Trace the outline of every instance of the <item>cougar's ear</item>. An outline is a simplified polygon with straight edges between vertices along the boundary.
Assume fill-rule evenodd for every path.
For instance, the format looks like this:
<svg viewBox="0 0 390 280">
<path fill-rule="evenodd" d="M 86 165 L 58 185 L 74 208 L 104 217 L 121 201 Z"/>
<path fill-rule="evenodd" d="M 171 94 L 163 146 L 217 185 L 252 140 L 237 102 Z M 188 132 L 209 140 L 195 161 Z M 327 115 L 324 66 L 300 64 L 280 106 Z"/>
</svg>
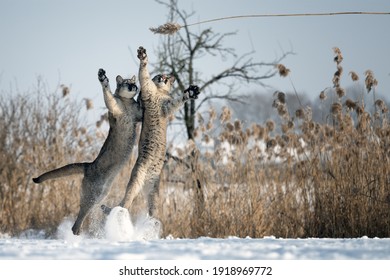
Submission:
<svg viewBox="0 0 390 280">
<path fill-rule="evenodd" d="M 117 84 L 121 84 L 123 81 L 123 79 L 119 74 L 116 78 L 116 80 Z"/>
<path fill-rule="evenodd" d="M 134 74 L 130 80 L 130 82 L 135 84 L 136 82 L 136 77 Z"/>
<path fill-rule="evenodd" d="M 175 81 L 176 80 L 174 76 L 171 76 L 169 79 L 169 80 L 172 85 Z"/>
</svg>

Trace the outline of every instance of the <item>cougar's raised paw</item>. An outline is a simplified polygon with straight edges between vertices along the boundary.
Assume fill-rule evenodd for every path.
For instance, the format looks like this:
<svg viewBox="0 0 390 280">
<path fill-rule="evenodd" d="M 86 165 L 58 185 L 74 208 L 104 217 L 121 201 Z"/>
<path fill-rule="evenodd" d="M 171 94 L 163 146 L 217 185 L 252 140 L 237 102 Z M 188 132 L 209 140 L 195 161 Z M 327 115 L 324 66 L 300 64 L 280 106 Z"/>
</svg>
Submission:
<svg viewBox="0 0 390 280">
<path fill-rule="evenodd" d="M 192 99 L 197 99 L 199 94 L 200 94 L 200 90 L 198 86 L 196 85 L 191 85 L 183 92 L 186 93 L 187 93 L 189 98 Z"/>
<path fill-rule="evenodd" d="M 104 69 L 100 68 L 98 72 L 98 78 L 100 82 L 104 82 L 106 80 L 107 83 L 108 81 L 108 79 L 106 75 L 105 75 L 106 73 Z"/>
<path fill-rule="evenodd" d="M 137 57 L 141 60 L 145 59 L 147 57 L 146 50 L 146 49 L 141 46 L 140 46 L 137 51 Z"/>
</svg>

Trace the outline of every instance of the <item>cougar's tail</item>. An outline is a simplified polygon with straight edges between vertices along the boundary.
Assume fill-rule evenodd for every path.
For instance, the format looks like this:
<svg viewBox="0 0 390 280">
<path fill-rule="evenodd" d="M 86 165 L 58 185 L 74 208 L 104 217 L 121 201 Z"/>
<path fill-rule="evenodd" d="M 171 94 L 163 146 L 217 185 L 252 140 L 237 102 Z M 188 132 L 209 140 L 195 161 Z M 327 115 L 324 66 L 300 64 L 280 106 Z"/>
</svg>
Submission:
<svg viewBox="0 0 390 280">
<path fill-rule="evenodd" d="M 64 166 L 57 169 L 52 170 L 45 173 L 36 178 L 32 179 L 34 183 L 41 183 L 45 181 L 50 179 L 54 179 L 67 176 L 78 174 L 84 174 L 85 170 L 85 167 L 90 163 L 72 163 L 74 164 L 69 164 Z"/>
</svg>

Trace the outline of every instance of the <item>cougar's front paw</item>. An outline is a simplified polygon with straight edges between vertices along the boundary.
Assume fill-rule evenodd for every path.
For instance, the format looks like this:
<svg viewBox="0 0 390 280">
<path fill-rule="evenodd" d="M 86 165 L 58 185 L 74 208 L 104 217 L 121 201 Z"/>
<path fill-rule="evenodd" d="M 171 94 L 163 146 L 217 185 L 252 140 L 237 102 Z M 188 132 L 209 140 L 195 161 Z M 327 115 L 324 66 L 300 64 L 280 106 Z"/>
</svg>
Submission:
<svg viewBox="0 0 390 280">
<path fill-rule="evenodd" d="M 142 61 L 146 60 L 147 56 L 146 52 L 146 48 L 145 50 L 142 46 L 140 46 L 137 51 L 137 57 Z"/>
<path fill-rule="evenodd" d="M 198 86 L 196 85 L 191 85 L 183 92 L 187 95 L 185 95 L 185 99 L 197 99 L 199 94 L 200 94 L 200 90 Z"/>
<path fill-rule="evenodd" d="M 98 72 L 98 76 L 99 80 L 101 83 L 105 81 L 105 79 L 108 83 L 108 79 L 106 75 L 106 71 L 103 70 L 105 69 L 100 68 Z"/>
<path fill-rule="evenodd" d="M 106 75 L 105 75 L 106 73 L 104 69 L 100 68 L 98 72 L 98 78 L 101 83 L 105 83 L 107 85 L 109 81 Z"/>
<path fill-rule="evenodd" d="M 105 78 L 107 78 L 105 74 L 106 74 L 105 70 L 101 68 L 98 70 L 98 78 L 101 83 Z"/>
</svg>

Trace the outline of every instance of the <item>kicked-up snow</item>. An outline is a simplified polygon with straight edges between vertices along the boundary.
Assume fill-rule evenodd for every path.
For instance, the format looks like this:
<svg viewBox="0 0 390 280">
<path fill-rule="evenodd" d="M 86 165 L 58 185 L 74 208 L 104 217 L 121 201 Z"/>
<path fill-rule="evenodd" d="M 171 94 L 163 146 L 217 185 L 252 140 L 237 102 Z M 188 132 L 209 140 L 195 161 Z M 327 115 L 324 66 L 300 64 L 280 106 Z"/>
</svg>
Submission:
<svg viewBox="0 0 390 280">
<path fill-rule="evenodd" d="M 123 241 L 142 240 L 146 240 L 159 239 L 161 231 L 161 222 L 154 218 L 150 217 L 147 215 L 142 216 L 135 220 L 135 224 L 133 226 L 133 222 L 127 209 L 118 206 L 112 209 L 110 214 L 108 215 L 106 223 L 104 229 L 105 234 L 105 238 L 112 241 Z"/>
</svg>

